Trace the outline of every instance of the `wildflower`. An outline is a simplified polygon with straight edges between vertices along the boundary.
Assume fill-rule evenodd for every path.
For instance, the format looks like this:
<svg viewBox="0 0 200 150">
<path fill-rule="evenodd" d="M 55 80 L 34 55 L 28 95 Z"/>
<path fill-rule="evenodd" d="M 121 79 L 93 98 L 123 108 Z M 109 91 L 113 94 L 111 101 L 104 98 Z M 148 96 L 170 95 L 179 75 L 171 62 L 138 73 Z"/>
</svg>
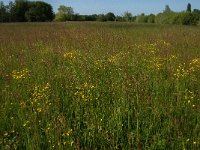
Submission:
<svg viewBox="0 0 200 150">
<path fill-rule="evenodd" d="M 189 75 L 189 71 L 185 69 L 186 68 L 182 65 L 179 65 L 177 69 L 176 68 L 176 73 L 174 75 L 177 80 L 178 80 L 185 77 Z"/>
<path fill-rule="evenodd" d="M 94 95 L 93 97 L 93 91 L 95 87 L 93 86 L 95 85 L 89 84 L 87 82 L 85 83 L 80 87 L 78 88 L 77 93 L 76 91 L 74 95 L 81 98 L 81 99 L 85 101 L 89 101 L 93 99 Z"/>
<path fill-rule="evenodd" d="M 12 78 L 18 80 L 28 78 L 30 75 L 30 71 L 27 69 L 22 69 L 24 70 L 16 71 L 18 70 L 13 70 L 12 73 Z"/>
<path fill-rule="evenodd" d="M 192 72 L 199 71 L 200 69 L 200 58 L 196 58 L 192 60 L 191 61 L 189 64 L 189 70 Z"/>
<path fill-rule="evenodd" d="M 35 111 L 35 113 L 45 112 L 45 111 L 48 107 L 49 105 L 50 107 L 51 103 L 49 100 L 50 93 L 49 88 L 50 90 L 50 85 L 51 84 L 47 83 L 43 85 L 36 85 L 33 90 L 33 92 L 30 99 L 30 102 L 32 106 L 34 111 Z"/>
<path fill-rule="evenodd" d="M 108 62 L 116 64 L 121 62 L 126 59 L 126 58 L 129 53 L 130 52 L 125 53 L 121 52 L 114 55 L 112 55 L 108 58 Z"/>
<path fill-rule="evenodd" d="M 76 54 L 73 52 L 66 52 L 65 54 L 64 52 L 64 56 L 63 54 L 64 58 L 68 59 L 72 59 L 76 58 Z"/>
<path fill-rule="evenodd" d="M 155 70 L 160 70 L 162 68 L 163 64 L 164 59 L 163 61 L 161 58 L 157 57 L 153 57 L 149 59 L 151 60 L 150 61 L 148 60 L 147 59 L 148 68 L 152 70 L 152 69 Z"/>
</svg>

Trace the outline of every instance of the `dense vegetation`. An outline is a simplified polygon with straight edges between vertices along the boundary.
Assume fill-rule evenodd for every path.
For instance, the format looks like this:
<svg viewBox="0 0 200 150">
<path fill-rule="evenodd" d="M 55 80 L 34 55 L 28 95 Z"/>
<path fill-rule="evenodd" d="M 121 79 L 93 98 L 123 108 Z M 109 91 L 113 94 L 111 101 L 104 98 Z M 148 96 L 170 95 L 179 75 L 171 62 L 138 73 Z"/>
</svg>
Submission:
<svg viewBox="0 0 200 150">
<path fill-rule="evenodd" d="M 0 149 L 53 149 L 57 150 L 68 149 L 145 149 L 149 150 L 162 149 L 186 149 L 190 150 L 200 149 L 200 71 L 200 28 L 192 26 L 181 26 L 135 25 L 128 23 L 82 23 L 65 23 L 0 24 L 0 33 L 1 40 L 0 49 Z"/>
<path fill-rule="evenodd" d="M 50 4 L 40 1 L 35 1 L 19 0 L 15 0 L 15 2 L 10 1 L 9 5 L 4 5 L 4 4 L 1 0 L 0 5 L 0 22 L 25 22 L 27 21 L 32 22 L 36 22 L 36 21 L 40 22 L 47 21 L 51 21 L 54 19 L 54 15 L 52 6 Z"/>
<path fill-rule="evenodd" d="M 70 7 L 62 5 L 58 8 L 58 12 L 54 15 L 51 5 L 47 3 L 39 1 L 17 0 L 14 1 L 16 2 L 10 2 L 9 5 L 4 5 L 4 3 L 0 1 L 0 22 L 24 22 L 28 21 L 31 22 L 52 21 L 52 20 L 61 22 L 64 21 L 116 21 L 123 22 L 128 21 L 126 22 L 146 23 L 169 24 L 195 25 L 199 24 L 200 20 L 200 10 L 196 9 L 192 10 L 192 7 L 190 3 L 188 3 L 186 10 L 181 12 L 173 12 L 167 4 L 165 9 L 162 13 L 156 14 L 145 15 L 143 12 L 142 14 L 135 16 L 131 14 L 131 13 L 127 11 L 121 16 L 116 16 L 113 12 L 109 12 L 106 14 L 81 15 L 77 13 L 75 13 L 72 7 Z"/>
</svg>

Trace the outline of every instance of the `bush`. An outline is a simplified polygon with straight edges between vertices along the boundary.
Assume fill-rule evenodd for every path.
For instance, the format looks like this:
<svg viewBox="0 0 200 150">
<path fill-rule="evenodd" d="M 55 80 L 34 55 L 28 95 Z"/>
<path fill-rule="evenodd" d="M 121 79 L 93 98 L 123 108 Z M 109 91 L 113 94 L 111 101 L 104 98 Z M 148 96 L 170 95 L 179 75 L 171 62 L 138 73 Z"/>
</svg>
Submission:
<svg viewBox="0 0 200 150">
<path fill-rule="evenodd" d="M 183 16 L 182 20 L 182 24 L 185 25 L 197 25 L 198 23 L 199 18 L 198 18 L 197 14 L 193 13 L 186 12 Z"/>
<path fill-rule="evenodd" d="M 174 13 L 176 12 L 172 12 L 168 13 L 161 13 L 156 16 L 156 23 L 163 24 L 175 24 L 190 25 L 197 25 L 199 20 L 199 17 L 197 13 L 184 12 Z"/>
<path fill-rule="evenodd" d="M 55 17 L 54 21 L 63 22 L 67 20 L 65 19 L 67 19 L 65 14 L 56 14 Z"/>
</svg>

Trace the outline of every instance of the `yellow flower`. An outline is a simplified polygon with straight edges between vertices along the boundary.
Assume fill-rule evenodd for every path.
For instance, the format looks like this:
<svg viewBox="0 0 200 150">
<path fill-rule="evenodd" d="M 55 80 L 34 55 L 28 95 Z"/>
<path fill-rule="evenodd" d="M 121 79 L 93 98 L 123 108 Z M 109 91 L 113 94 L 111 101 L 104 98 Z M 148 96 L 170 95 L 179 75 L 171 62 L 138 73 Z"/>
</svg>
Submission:
<svg viewBox="0 0 200 150">
<path fill-rule="evenodd" d="M 18 80 L 28 78 L 30 75 L 30 71 L 27 69 L 22 69 L 24 70 L 16 71 L 18 70 L 13 70 L 12 73 L 13 80 L 14 79 Z"/>
<path fill-rule="evenodd" d="M 5 132 L 4 135 L 5 137 L 8 136 L 8 132 Z"/>
<path fill-rule="evenodd" d="M 189 64 L 189 69 L 192 73 L 193 72 L 200 70 L 200 58 L 196 58 L 192 60 L 191 61 Z"/>
<path fill-rule="evenodd" d="M 63 54 L 64 58 L 68 59 L 72 59 L 76 58 L 76 53 L 72 52 L 66 52 L 65 54 L 64 52 L 64 56 Z"/>
<path fill-rule="evenodd" d="M 176 68 L 176 73 L 174 75 L 177 80 L 178 80 L 185 77 L 189 75 L 189 71 L 186 69 L 185 68 L 183 65 L 179 65 L 177 69 Z"/>
<path fill-rule="evenodd" d="M 40 112 L 42 111 L 42 108 L 37 108 L 37 111 Z"/>
<path fill-rule="evenodd" d="M 78 88 L 78 89 L 75 93 L 74 95 L 80 98 L 84 101 L 89 101 L 93 99 L 93 91 L 95 87 L 95 86 L 86 82 L 82 85 L 82 86 Z"/>
</svg>

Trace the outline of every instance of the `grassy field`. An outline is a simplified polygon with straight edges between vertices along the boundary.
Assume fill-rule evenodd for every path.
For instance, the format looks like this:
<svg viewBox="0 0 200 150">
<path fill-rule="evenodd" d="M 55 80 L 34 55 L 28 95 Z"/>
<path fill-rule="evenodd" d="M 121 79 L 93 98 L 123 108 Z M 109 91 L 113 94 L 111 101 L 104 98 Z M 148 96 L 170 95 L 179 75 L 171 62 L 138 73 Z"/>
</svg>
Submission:
<svg viewBox="0 0 200 150">
<path fill-rule="evenodd" d="M 200 149 L 200 27 L 187 26 L 175 26 L 143 25 L 127 23 L 77 23 L 46 23 L 0 24 L 0 149 L 52 150 L 73 149 L 82 150 L 119 149 L 157 150 L 166 149 L 173 150 L 191 150 Z"/>
</svg>

